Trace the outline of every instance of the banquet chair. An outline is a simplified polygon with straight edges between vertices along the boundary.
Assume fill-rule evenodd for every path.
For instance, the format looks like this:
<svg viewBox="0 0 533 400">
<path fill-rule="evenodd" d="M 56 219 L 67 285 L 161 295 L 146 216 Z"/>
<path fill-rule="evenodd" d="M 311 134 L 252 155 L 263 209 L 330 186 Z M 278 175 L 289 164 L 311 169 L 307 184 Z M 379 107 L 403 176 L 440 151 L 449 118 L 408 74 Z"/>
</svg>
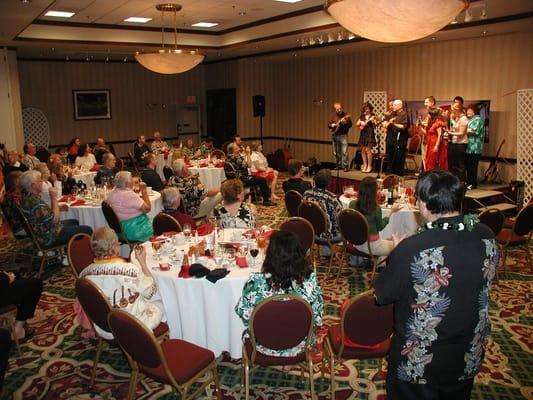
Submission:
<svg viewBox="0 0 533 400">
<path fill-rule="evenodd" d="M 153 227 L 154 235 L 158 236 L 163 234 L 166 232 L 175 232 L 177 233 L 182 232 L 182 228 L 179 222 L 175 218 L 170 215 L 163 212 L 161 212 L 155 216 L 153 220 Z"/>
<path fill-rule="evenodd" d="M 388 353 L 390 349 L 393 331 L 393 305 L 377 306 L 373 295 L 373 291 L 369 290 L 344 303 L 341 312 L 341 319 L 339 324 L 331 325 L 325 338 L 323 368 L 329 360 L 331 399 L 335 399 L 335 361 L 350 359 L 380 359 L 383 364 L 383 359 Z M 377 376 L 383 375 L 381 364 Z"/>
<path fill-rule="evenodd" d="M 16 335 L 15 328 L 14 324 L 16 316 L 18 310 L 16 304 L 11 304 L 13 305 L 8 305 L 0 307 L 0 321 L 4 321 L 0 325 L 2 327 L 8 328 L 11 332 L 11 334 L 16 346 L 18 355 L 21 356 L 22 354 L 20 346 L 20 341 Z M 7 326 L 10 325 L 10 328 Z"/>
<path fill-rule="evenodd" d="M 310 222 L 303 218 L 299 217 L 290 217 L 283 222 L 278 228 L 280 231 L 284 231 L 294 233 L 299 239 L 304 249 L 310 258 L 310 259 L 316 274 L 316 264 L 315 260 L 313 256 L 313 246 L 315 237 L 315 233 L 313 227 Z"/>
<path fill-rule="evenodd" d="M 224 170 L 226 178 L 227 179 L 234 179 L 239 178 L 237 172 L 231 162 L 226 162 L 224 165 Z"/>
<path fill-rule="evenodd" d="M 165 179 L 168 183 L 169 179 L 174 175 L 173 169 L 166 165 L 164 166 L 163 167 L 163 174 L 165 178 Z"/>
<path fill-rule="evenodd" d="M 121 158 L 117 157 L 116 156 L 116 160 L 115 169 L 118 171 L 122 171 L 124 168 L 124 162 Z"/>
<path fill-rule="evenodd" d="M 90 245 L 91 239 L 90 235 L 83 233 L 78 233 L 71 237 L 67 246 L 67 254 L 70 267 L 76 279 L 79 278 L 79 274 L 89 265 L 94 261 L 94 254 Z"/>
<path fill-rule="evenodd" d="M 421 144 L 421 136 L 417 134 L 415 134 L 410 138 L 409 142 L 405 156 L 405 164 L 406 170 L 408 166 L 407 163 L 408 160 L 414 161 L 413 162 L 415 166 L 415 170 L 414 171 L 418 172 L 419 170 L 418 164 L 416 159 L 420 150 Z"/>
<path fill-rule="evenodd" d="M 310 222 L 313 227 L 315 235 L 314 241 L 317 246 L 328 246 L 330 250 L 329 272 L 330 272 L 336 255 L 334 250 L 336 246 L 341 243 L 341 240 L 334 240 L 330 238 L 320 238 L 321 235 L 329 231 L 328 221 L 324 210 L 316 203 L 303 200 L 298 208 L 298 216 L 303 218 Z M 320 250 L 318 250 L 316 254 L 320 255 Z"/>
<path fill-rule="evenodd" d="M 141 243 L 138 241 L 131 241 L 126 237 L 119 219 L 112 207 L 105 200 L 101 205 L 104 216 L 109 227 L 114 230 L 121 244 L 128 245 L 130 249 L 130 254 L 135 245 Z"/>
<path fill-rule="evenodd" d="M 347 208 L 341 211 L 338 216 L 339 228 L 344 242 L 341 265 L 338 266 L 337 279 L 339 278 L 342 266 L 348 264 L 347 253 L 369 259 L 372 267 L 372 272 L 370 286 L 372 287 L 377 266 L 377 261 L 371 250 L 369 239 L 369 228 L 368 223 L 363 214 L 356 210 Z M 367 244 L 368 252 L 358 250 L 355 246 L 363 245 L 366 241 Z"/>
<path fill-rule="evenodd" d="M 35 155 L 39 160 L 41 162 L 47 163 L 51 155 L 49 151 L 47 149 L 43 147 L 38 147 L 40 148 L 36 151 Z"/>
<path fill-rule="evenodd" d="M 506 228 L 501 230 L 497 237 L 497 241 L 500 245 L 502 250 L 502 266 L 505 271 L 505 266 L 509 247 L 525 245 L 526 257 L 526 267 L 533 271 L 532 258 L 530 251 L 530 244 L 533 228 L 533 203 L 530 203 L 519 212 L 512 228 Z"/>
<path fill-rule="evenodd" d="M 116 157 L 117 157 L 117 154 L 113 144 L 109 144 L 108 147 L 110 152 Z"/>
<path fill-rule="evenodd" d="M 39 279 L 48 260 L 55 257 L 62 257 L 67 244 L 53 245 L 42 245 L 36 236 L 32 226 L 22 212 L 19 207 L 16 207 L 17 216 L 21 222 L 23 228 L 27 234 L 34 246 L 34 251 L 31 256 L 30 265 L 33 265 L 33 261 L 35 257 L 39 257 L 40 253 L 41 260 L 39 269 L 38 274 Z M 49 255 L 49 251 L 50 253 L 54 253 L 57 255 L 53 256 Z"/>
<path fill-rule="evenodd" d="M 232 142 L 230 141 L 226 141 L 228 142 L 224 142 L 221 147 L 221 149 L 227 156 L 228 147 Z"/>
<path fill-rule="evenodd" d="M 137 163 L 137 162 L 134 157 L 130 151 L 128 151 L 127 156 L 132 168 L 135 173 L 139 174 L 139 169 Z"/>
<path fill-rule="evenodd" d="M 215 157 L 219 159 L 225 159 L 226 157 L 226 155 L 224 151 L 219 149 L 215 149 L 210 152 L 211 158 L 213 158 Z"/>
<path fill-rule="evenodd" d="M 394 174 L 389 174 L 391 175 L 387 175 L 383 180 L 382 184 L 384 189 L 388 189 L 394 186 L 398 183 L 400 177 L 399 176 Z"/>
<path fill-rule="evenodd" d="M 504 223 L 503 228 L 507 228 L 511 229 L 513 227 L 516 220 L 516 216 L 512 216 L 514 217 L 509 217 L 505 219 Z M 528 203 L 529 204 L 533 204 L 533 197 L 532 195 Z"/>
<path fill-rule="evenodd" d="M 134 399 L 139 371 L 154 380 L 173 386 L 180 394 L 180 398 L 185 400 L 198 398 L 205 388 L 214 382 L 217 399 L 222 400 L 219 384 L 216 361 L 212 351 L 183 340 L 177 339 L 169 340 L 159 343 L 153 333 L 146 328 L 136 317 L 122 310 L 114 310 L 108 315 L 108 322 L 112 332 L 118 343 L 127 356 L 129 362 L 132 369 L 127 399 L 130 400 Z M 188 394 L 193 384 L 202 383 L 192 393 Z M 203 378 L 207 373 L 207 379 Z"/>
<path fill-rule="evenodd" d="M 242 375 L 245 385 L 245 399 L 249 400 L 250 380 L 250 370 L 258 366 L 262 367 L 288 365 L 299 365 L 303 368 L 307 367 L 309 374 L 309 381 L 311 398 L 315 399 L 313 375 L 313 363 L 310 352 L 314 318 L 312 310 L 308 302 L 301 298 L 290 294 L 278 294 L 265 299 L 255 306 L 249 321 L 249 337 L 243 339 Z M 258 351 L 257 347 L 258 343 L 267 348 L 278 351 L 292 348 L 305 341 L 305 346 L 301 353 L 294 356 L 282 356 L 266 355 Z"/>
<path fill-rule="evenodd" d="M 11 232 L 13 236 L 17 242 L 22 245 L 26 242 L 30 243 L 30 238 L 24 229 L 24 233 L 15 233 L 14 227 L 10 218 L 7 217 L 8 215 L 6 208 L 5 203 L 0 203 L 0 208 L 3 215 L 0 215 L 0 220 L 3 216 L 3 221 L 5 221 Z M 17 246 L 12 250 L 11 259 L 15 263 L 17 255 L 22 255 L 26 256 L 25 250 L 24 246 Z"/>
<path fill-rule="evenodd" d="M 303 197 L 298 191 L 294 190 L 289 190 L 285 195 L 284 199 L 286 208 L 288 212 L 289 217 L 294 217 L 298 215 L 298 208 L 303 199 Z"/>
<path fill-rule="evenodd" d="M 505 217 L 502 211 L 494 208 L 489 208 L 482 212 L 478 216 L 480 222 L 488 226 L 493 232 L 495 236 L 498 236 L 502 229 L 504 223 Z"/>
<path fill-rule="evenodd" d="M 96 325 L 103 331 L 112 334 L 111 328 L 108 323 L 108 316 L 112 309 L 112 307 L 106 296 L 96 284 L 86 278 L 82 278 L 76 280 L 75 290 L 78 300 L 88 318 L 93 326 Z M 90 381 L 90 385 L 92 388 L 96 376 L 96 372 L 104 342 L 110 345 L 115 345 L 114 339 L 106 339 L 99 335 L 95 329 L 95 332 L 98 339 L 95 358 L 93 364 Z M 154 334 L 159 338 L 164 338 L 168 332 L 168 325 L 164 323 L 160 323 L 154 330 Z"/>
</svg>

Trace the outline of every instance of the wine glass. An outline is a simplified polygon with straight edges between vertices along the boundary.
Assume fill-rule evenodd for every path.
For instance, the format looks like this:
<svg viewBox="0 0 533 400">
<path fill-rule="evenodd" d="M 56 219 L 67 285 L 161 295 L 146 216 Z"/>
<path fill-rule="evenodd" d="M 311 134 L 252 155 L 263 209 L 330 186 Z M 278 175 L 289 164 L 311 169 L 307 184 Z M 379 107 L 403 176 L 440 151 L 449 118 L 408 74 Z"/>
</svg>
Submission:
<svg viewBox="0 0 533 400">
<path fill-rule="evenodd" d="M 217 267 L 221 266 L 221 264 L 223 260 L 223 256 L 224 254 L 223 249 L 221 246 L 217 246 L 215 249 L 214 254 L 214 261 Z"/>
<path fill-rule="evenodd" d="M 190 240 L 191 232 L 192 232 L 190 224 L 184 224 L 183 227 L 183 233 L 188 243 Z"/>
<path fill-rule="evenodd" d="M 257 257 L 259 254 L 259 249 L 256 247 L 254 247 L 250 249 L 249 252 L 252 258 L 252 262 L 251 263 L 253 267 L 256 265 L 257 261 Z"/>
<path fill-rule="evenodd" d="M 242 257 L 246 257 L 248 254 L 249 250 L 249 246 L 248 242 L 242 242 L 240 246 L 239 251 Z"/>
<path fill-rule="evenodd" d="M 151 242 L 152 248 L 154 251 L 155 258 L 158 260 L 160 260 L 160 252 L 162 244 L 161 243 L 159 240 L 155 240 Z"/>
<path fill-rule="evenodd" d="M 231 267 L 235 262 L 235 248 L 231 246 L 230 246 L 225 249 L 225 257 L 227 261 L 230 265 Z"/>
</svg>

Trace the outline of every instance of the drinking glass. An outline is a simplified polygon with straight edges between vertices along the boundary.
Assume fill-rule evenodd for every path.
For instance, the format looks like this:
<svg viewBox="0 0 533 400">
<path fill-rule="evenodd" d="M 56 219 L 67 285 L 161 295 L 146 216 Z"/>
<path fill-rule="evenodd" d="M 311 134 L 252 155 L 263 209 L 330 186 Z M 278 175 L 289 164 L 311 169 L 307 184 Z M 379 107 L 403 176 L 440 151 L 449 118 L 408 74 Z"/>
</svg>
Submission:
<svg viewBox="0 0 533 400">
<path fill-rule="evenodd" d="M 257 257 L 259 254 L 259 249 L 256 247 L 254 247 L 250 249 L 249 252 L 252 258 L 251 266 L 254 267 L 256 266 L 257 262 Z"/>
<path fill-rule="evenodd" d="M 191 231 L 192 233 L 190 224 L 184 224 L 183 227 L 183 233 L 188 243 L 190 241 Z"/>
<path fill-rule="evenodd" d="M 160 253 L 161 247 L 162 245 L 160 241 L 156 240 L 155 240 L 151 242 L 155 257 L 158 261 L 160 258 Z"/>
<path fill-rule="evenodd" d="M 241 255 L 241 256 L 246 257 L 249 251 L 249 247 L 248 242 L 242 242 L 240 246 L 239 251 Z"/>
<path fill-rule="evenodd" d="M 223 260 L 224 252 L 223 248 L 221 246 L 217 246 L 215 249 L 214 254 L 214 260 L 217 267 L 220 267 Z"/>
<path fill-rule="evenodd" d="M 233 266 L 235 262 L 235 248 L 231 246 L 225 249 L 225 257 L 230 266 Z"/>
</svg>

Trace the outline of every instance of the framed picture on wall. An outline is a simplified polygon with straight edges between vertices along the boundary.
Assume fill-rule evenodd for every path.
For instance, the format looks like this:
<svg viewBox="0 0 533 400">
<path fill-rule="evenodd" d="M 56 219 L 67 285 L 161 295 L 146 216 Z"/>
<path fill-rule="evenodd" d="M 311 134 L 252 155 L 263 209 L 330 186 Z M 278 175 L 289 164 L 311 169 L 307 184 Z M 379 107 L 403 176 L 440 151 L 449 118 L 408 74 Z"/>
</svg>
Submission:
<svg viewBox="0 0 533 400">
<path fill-rule="evenodd" d="M 111 109 L 110 90 L 106 89 L 100 90 L 73 90 L 74 120 L 111 119 Z"/>
</svg>

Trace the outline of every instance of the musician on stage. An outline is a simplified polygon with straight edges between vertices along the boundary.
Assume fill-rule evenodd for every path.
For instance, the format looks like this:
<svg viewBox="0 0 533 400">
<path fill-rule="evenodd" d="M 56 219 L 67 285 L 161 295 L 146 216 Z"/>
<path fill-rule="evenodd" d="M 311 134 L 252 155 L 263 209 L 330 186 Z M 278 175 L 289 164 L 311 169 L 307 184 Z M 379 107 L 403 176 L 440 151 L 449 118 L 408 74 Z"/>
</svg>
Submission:
<svg viewBox="0 0 533 400">
<path fill-rule="evenodd" d="M 468 119 L 464 111 L 464 99 L 460 96 L 456 96 L 453 100 L 450 116 L 450 129 L 448 133 L 450 142 L 448 144 L 448 164 L 449 170 L 461 180 L 465 182 L 465 156 L 468 143 L 468 137 L 467 133 Z"/>
<path fill-rule="evenodd" d="M 408 141 L 408 117 L 406 112 L 403 107 L 403 101 L 398 99 L 393 101 L 392 108 L 392 114 L 389 120 L 383 122 L 383 125 L 386 129 L 386 145 L 387 167 L 388 172 L 391 173 L 402 176 L 404 173 L 405 155 Z"/>
<path fill-rule="evenodd" d="M 428 138 L 427 137 L 427 130 L 431 127 L 429 124 L 431 118 L 429 114 L 430 110 L 436 107 L 436 101 L 434 96 L 429 96 L 424 99 L 424 105 L 426 109 L 426 114 L 418 117 L 416 124 L 417 130 L 421 137 L 421 156 L 423 165 L 425 170 L 427 170 L 426 161 L 427 155 L 426 151 Z"/>
<path fill-rule="evenodd" d="M 332 139 L 334 148 L 333 148 L 336 160 L 336 170 L 343 169 L 348 172 L 348 132 L 352 125 L 352 121 L 350 115 L 344 112 L 342 104 L 337 101 L 334 105 L 335 114 L 328 125 L 332 135 Z"/>
</svg>

